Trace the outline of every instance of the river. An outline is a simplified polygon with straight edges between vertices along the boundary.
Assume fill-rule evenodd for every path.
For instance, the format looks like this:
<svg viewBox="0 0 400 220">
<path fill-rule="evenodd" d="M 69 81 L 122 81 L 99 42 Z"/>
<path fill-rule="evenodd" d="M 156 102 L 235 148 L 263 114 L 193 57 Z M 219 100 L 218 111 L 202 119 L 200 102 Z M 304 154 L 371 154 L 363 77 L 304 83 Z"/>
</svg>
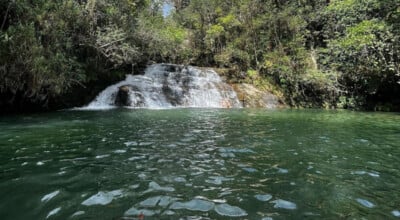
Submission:
<svg viewBox="0 0 400 220">
<path fill-rule="evenodd" d="M 272 111 L 245 109 L 185 109 L 151 110 L 114 109 L 105 111 L 63 111 L 52 113 L 23 115 L 0 118 L 0 215 L 2 220 L 36 219 L 234 219 L 271 220 L 269 219 L 398 219 L 400 215 L 400 115 L 393 113 L 371 113 L 340 111 L 306 110 L 280 110 Z"/>
</svg>

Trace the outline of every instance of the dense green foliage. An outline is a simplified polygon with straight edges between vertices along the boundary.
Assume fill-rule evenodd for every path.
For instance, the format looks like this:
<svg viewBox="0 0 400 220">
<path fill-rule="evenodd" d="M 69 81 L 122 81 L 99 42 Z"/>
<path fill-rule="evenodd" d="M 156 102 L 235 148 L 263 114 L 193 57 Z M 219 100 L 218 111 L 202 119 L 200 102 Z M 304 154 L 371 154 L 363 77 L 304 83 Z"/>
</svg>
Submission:
<svg viewBox="0 0 400 220">
<path fill-rule="evenodd" d="M 44 0 L 32 1 L 19 0 L 15 1 L 2 0 L 0 5 L 3 19 L 1 28 L 0 43 L 0 87 L 1 101 L 0 106 L 13 106 L 18 109 L 30 104 L 37 105 L 38 108 L 47 107 L 51 101 L 63 94 L 68 92 L 77 85 L 83 86 L 87 82 L 101 78 L 101 75 L 137 62 L 141 51 L 135 45 L 132 35 L 136 17 L 139 9 L 145 7 L 145 2 L 140 0 L 109 1 L 103 0 L 94 0 L 82 1 L 68 0 L 48 1 Z"/>
<path fill-rule="evenodd" d="M 0 106 L 3 110 L 10 106 L 17 110 L 28 104 L 46 109 L 50 103 L 83 88 L 91 89 L 90 85 L 104 81 L 115 80 L 149 62 L 168 62 L 230 68 L 233 80 L 272 85 L 285 95 L 287 103 L 293 106 L 326 107 L 363 107 L 384 110 L 400 110 L 399 86 L 400 69 L 400 0 L 303 0 L 297 1 L 275 0 L 176 0 L 172 1 L 154 0 L 58 0 L 54 1 L 0 0 Z M 163 16 L 163 6 L 166 2 L 175 6 L 169 16 Z"/>
<path fill-rule="evenodd" d="M 266 79 L 282 88 L 289 104 L 296 106 L 345 107 L 372 107 L 383 104 L 398 105 L 399 101 L 395 94 L 399 91 L 399 43 L 400 1 L 393 0 L 387 1 L 370 0 L 366 1 L 354 0 L 319 1 L 312 0 L 304 1 L 273 1 L 219 0 L 210 2 L 205 0 L 192 0 L 187 7 L 176 12 L 175 19 L 190 31 L 195 63 L 200 63 L 234 68 L 246 73 L 248 78 L 253 79 L 256 74 L 258 79 Z"/>
</svg>

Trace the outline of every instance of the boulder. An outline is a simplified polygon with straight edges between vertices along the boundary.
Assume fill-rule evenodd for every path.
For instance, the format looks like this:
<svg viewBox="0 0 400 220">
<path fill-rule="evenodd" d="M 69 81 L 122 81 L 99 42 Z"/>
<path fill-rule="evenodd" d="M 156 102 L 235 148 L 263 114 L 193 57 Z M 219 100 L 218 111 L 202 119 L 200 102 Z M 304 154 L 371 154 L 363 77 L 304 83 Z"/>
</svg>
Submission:
<svg viewBox="0 0 400 220">
<path fill-rule="evenodd" d="M 123 85 L 118 88 L 118 91 L 115 100 L 115 105 L 117 106 L 121 106 L 140 107 L 144 107 L 145 105 L 145 100 L 143 96 L 140 92 L 138 88 L 132 85 Z"/>
</svg>

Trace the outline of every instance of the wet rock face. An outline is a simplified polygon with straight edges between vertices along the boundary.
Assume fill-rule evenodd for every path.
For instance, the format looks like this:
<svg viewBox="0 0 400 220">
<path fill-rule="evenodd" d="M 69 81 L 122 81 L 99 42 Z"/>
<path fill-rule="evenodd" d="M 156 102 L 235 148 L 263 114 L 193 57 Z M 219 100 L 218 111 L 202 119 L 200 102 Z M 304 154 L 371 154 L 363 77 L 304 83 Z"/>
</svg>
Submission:
<svg viewBox="0 0 400 220">
<path fill-rule="evenodd" d="M 273 109 L 283 107 L 283 102 L 280 98 L 273 94 L 267 91 L 263 91 L 258 89 L 252 85 L 248 84 L 235 84 L 233 87 L 234 89 L 237 93 L 241 103 L 243 107 L 258 108 L 262 108 Z"/>
<path fill-rule="evenodd" d="M 195 79 L 191 77 L 190 76 L 187 72 L 179 72 L 174 74 L 173 75 L 172 73 L 170 77 L 166 77 L 163 82 L 163 84 L 162 91 L 167 101 L 171 103 L 173 107 L 174 106 L 181 106 L 186 104 L 185 102 L 185 98 L 189 96 L 189 93 L 191 89 L 196 89 L 192 83 Z M 170 71 L 175 69 L 169 69 Z M 177 70 L 181 71 L 183 70 L 179 69 Z"/>
<path fill-rule="evenodd" d="M 131 90 L 130 86 L 126 85 L 119 87 L 118 90 L 115 101 L 115 105 L 120 106 L 126 106 L 130 105 L 129 94 L 130 90 Z"/>
<path fill-rule="evenodd" d="M 118 91 L 115 100 L 115 105 L 118 106 L 130 106 L 141 107 L 145 106 L 144 96 L 140 93 L 138 88 L 132 85 L 123 85 L 118 88 Z"/>
<path fill-rule="evenodd" d="M 164 71 L 171 72 L 181 72 L 184 67 L 185 66 L 180 65 L 168 64 L 162 64 L 162 67 L 166 70 Z"/>
<path fill-rule="evenodd" d="M 117 106 L 156 108 L 185 107 L 218 108 L 241 107 L 236 95 L 231 86 L 225 83 L 213 69 L 204 69 L 188 66 L 165 64 L 155 64 L 147 68 L 144 75 L 128 75 L 125 80 L 108 87 L 95 98 L 87 107 L 96 109 Z"/>
</svg>

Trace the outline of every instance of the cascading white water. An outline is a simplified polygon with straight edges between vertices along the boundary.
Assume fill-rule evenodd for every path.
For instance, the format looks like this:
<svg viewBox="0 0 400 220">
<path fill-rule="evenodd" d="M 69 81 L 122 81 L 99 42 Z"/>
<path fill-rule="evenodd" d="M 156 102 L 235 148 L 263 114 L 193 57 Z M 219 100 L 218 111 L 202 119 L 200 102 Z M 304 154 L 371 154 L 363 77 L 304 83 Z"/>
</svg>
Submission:
<svg viewBox="0 0 400 220">
<path fill-rule="evenodd" d="M 161 108 L 184 107 L 213 108 L 219 108 L 242 107 L 234 91 L 231 86 L 222 81 L 218 74 L 214 71 L 210 70 L 203 70 L 189 66 L 183 66 L 168 64 L 154 64 L 147 68 L 144 75 L 128 75 L 126 79 L 114 85 L 110 86 L 100 93 L 89 105 L 83 108 L 90 109 L 103 109 L 112 108 L 118 106 L 124 106 L 138 108 Z"/>
</svg>

